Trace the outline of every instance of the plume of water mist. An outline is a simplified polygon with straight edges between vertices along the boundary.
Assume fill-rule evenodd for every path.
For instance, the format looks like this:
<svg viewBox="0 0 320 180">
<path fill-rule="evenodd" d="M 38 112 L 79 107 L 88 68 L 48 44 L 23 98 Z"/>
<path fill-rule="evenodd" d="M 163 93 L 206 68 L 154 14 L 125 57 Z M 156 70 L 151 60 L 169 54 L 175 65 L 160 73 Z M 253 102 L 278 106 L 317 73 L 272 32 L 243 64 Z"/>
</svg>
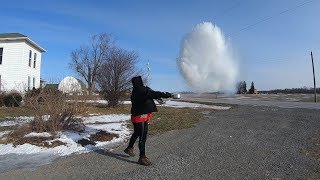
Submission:
<svg viewBox="0 0 320 180">
<path fill-rule="evenodd" d="M 234 92 L 235 88 L 238 71 L 238 67 L 231 46 L 226 41 L 221 29 L 209 22 L 204 22 L 195 26 L 193 30 L 182 39 L 179 56 L 177 59 L 177 64 L 181 73 L 191 88 L 198 93 L 218 91 L 229 92 Z"/>
</svg>

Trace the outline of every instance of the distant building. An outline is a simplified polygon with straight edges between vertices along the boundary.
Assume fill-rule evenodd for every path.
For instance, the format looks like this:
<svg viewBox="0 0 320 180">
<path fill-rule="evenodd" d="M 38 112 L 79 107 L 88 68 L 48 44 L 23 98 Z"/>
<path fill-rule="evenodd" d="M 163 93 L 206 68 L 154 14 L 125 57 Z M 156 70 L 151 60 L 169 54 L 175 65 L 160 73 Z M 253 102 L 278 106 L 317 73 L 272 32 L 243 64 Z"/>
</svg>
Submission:
<svg viewBox="0 0 320 180">
<path fill-rule="evenodd" d="M 8 91 L 15 90 L 20 92 L 24 92 L 26 90 L 40 87 L 41 58 L 43 52 L 46 52 L 46 50 L 37 44 L 25 35 L 18 33 L 8 33 L 4 34 L 0 34 L 0 91 Z"/>
<path fill-rule="evenodd" d="M 59 84 L 45 84 L 43 88 L 48 89 L 54 90 L 58 90 Z"/>
</svg>

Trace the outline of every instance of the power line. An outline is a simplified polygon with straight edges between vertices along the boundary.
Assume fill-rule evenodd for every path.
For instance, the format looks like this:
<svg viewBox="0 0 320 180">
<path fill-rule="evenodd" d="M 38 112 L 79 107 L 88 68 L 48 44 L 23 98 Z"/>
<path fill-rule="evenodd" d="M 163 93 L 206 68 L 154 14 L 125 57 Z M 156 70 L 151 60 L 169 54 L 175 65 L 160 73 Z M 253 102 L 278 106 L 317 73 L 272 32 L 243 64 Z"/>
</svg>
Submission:
<svg viewBox="0 0 320 180">
<path fill-rule="evenodd" d="M 217 19 L 228 13 L 232 10 L 240 5 L 241 1 L 242 0 L 240 0 L 235 3 L 234 4 L 234 5 L 229 8 L 225 10 L 219 15 L 215 18 Z"/>
<path fill-rule="evenodd" d="M 312 2 L 314 0 L 308 0 L 310 1 L 306 1 L 295 6 L 291 8 L 289 8 L 276 14 L 260 20 L 241 29 L 240 29 L 238 33 L 245 31 L 257 25 L 267 21 L 274 18 L 274 17 L 287 13 L 291 11 L 293 11 L 303 6 Z"/>
<path fill-rule="evenodd" d="M 299 60 L 295 58 L 294 59 L 290 58 L 292 59 L 283 59 L 285 58 L 281 59 L 282 58 L 276 59 L 268 59 L 258 58 L 260 59 L 255 58 L 249 58 L 254 60 L 249 61 L 242 61 L 245 63 L 275 63 L 290 62 L 300 62 L 296 60 Z"/>
<path fill-rule="evenodd" d="M 275 63 L 288 62 L 292 60 L 288 59 L 272 59 L 268 60 L 266 59 L 262 59 L 264 60 L 249 61 L 245 61 L 245 63 Z"/>
</svg>

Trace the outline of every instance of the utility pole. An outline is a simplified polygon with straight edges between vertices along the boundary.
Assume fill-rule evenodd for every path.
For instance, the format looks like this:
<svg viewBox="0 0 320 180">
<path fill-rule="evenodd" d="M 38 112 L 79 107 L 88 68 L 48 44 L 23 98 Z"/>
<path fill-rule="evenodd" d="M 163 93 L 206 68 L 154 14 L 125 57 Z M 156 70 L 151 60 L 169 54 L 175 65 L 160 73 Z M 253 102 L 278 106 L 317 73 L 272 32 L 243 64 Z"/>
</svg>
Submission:
<svg viewBox="0 0 320 180">
<path fill-rule="evenodd" d="M 315 102 L 317 102 L 316 87 L 315 74 L 314 67 L 313 54 L 311 50 L 311 55 L 312 65 L 313 73 L 314 87 L 314 98 Z"/>
</svg>

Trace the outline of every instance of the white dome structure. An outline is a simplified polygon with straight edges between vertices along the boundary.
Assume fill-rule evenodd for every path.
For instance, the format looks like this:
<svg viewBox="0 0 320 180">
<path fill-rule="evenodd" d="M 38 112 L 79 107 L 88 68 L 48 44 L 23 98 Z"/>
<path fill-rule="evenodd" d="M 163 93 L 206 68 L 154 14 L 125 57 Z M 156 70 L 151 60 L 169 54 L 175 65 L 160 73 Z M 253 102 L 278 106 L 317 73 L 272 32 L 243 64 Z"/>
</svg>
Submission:
<svg viewBox="0 0 320 180">
<path fill-rule="evenodd" d="M 58 88 L 58 89 L 64 93 L 71 94 L 76 94 L 81 95 L 85 93 L 86 91 L 86 89 L 84 83 L 82 81 L 71 76 L 67 76 L 59 83 Z"/>
</svg>

